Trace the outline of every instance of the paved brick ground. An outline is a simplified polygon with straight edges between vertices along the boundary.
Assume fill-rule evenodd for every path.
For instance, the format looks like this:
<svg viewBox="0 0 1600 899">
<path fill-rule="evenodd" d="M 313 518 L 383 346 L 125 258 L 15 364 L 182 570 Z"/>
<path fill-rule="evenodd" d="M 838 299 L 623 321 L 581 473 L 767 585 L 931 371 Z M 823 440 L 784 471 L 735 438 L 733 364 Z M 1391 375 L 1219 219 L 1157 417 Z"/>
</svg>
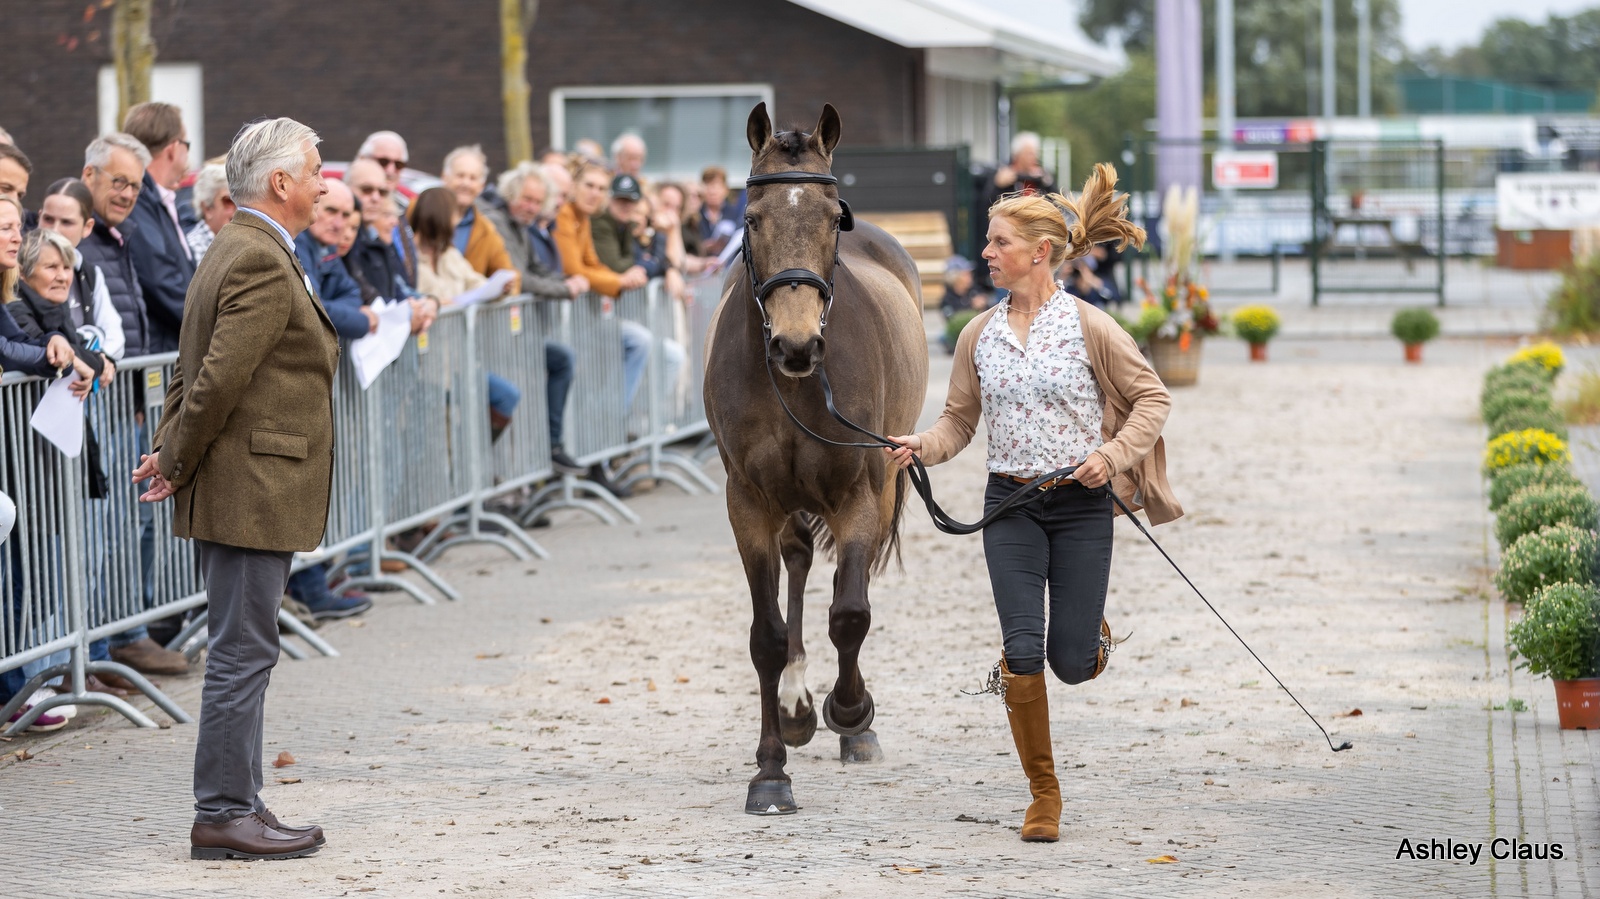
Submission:
<svg viewBox="0 0 1600 899">
<path fill-rule="evenodd" d="M 611 529 L 575 516 L 538 535 L 556 557 L 520 564 L 487 547 L 454 549 L 440 567 L 467 599 L 430 608 L 388 593 L 364 622 L 327 627 L 342 657 L 279 665 L 270 694 L 267 757 L 289 750 L 299 763 L 268 772 L 267 800 L 287 821 L 314 819 L 329 829 L 330 845 L 312 859 L 282 863 L 199 863 L 185 857 L 193 727 L 142 731 L 88 712 L 64 732 L 4 744 L 36 756 L 0 764 L 5 896 L 691 896 L 786 892 L 797 896 L 882 895 L 1589 896 L 1600 894 L 1595 735 L 1557 731 L 1551 688 L 1510 668 L 1504 650 L 1505 607 L 1490 596 L 1488 522 L 1477 471 L 1483 432 L 1473 418 L 1479 374 L 1507 344 L 1439 341 L 1423 367 L 1402 367 L 1392 341 L 1280 341 L 1268 366 L 1245 366 L 1241 344 L 1211 344 L 1200 387 L 1182 390 L 1168 431 L 1174 481 L 1190 515 L 1155 534 L 1293 690 L 1353 751 L 1337 755 L 1131 527 L 1119 524 L 1109 617 L 1132 635 L 1099 681 L 1050 693 L 1066 806 L 1061 844 L 1021 845 L 1015 834 L 1027 795 L 994 699 L 962 697 L 994 660 L 997 637 L 978 541 L 939 536 L 918 511 L 906 532 L 906 570 L 874 585 L 875 625 L 863 657 L 887 760 L 879 765 L 842 767 L 829 733 L 789 755 L 800 815 L 768 820 L 741 814 L 755 739 L 754 681 L 744 646 L 749 610 L 720 499 L 661 490 L 634 503 L 645 524 Z M 1396 861 L 1401 839 L 1484 843 L 1497 838 L 1563 843 L 1564 860 Z M 808 594 L 809 686 L 820 700 L 831 679 L 825 617 L 829 570 L 819 565 Z M 978 509 L 982 454 L 976 450 L 934 473 L 945 506 L 968 518 Z M 167 681 L 185 707 L 197 708 L 197 677 Z M 937 359 L 930 408 L 942 395 L 947 365 Z"/>
</svg>

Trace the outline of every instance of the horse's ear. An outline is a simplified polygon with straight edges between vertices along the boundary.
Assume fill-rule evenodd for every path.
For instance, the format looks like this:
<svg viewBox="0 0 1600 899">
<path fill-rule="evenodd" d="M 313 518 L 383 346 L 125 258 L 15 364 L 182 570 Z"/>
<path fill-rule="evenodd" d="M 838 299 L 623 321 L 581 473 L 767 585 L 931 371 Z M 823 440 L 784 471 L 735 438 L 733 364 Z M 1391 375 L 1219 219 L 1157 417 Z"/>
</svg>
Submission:
<svg viewBox="0 0 1600 899">
<path fill-rule="evenodd" d="M 817 125 L 812 134 L 812 139 L 823 154 L 831 157 L 832 152 L 839 142 L 841 137 L 841 126 L 839 114 L 831 104 L 825 104 Z"/>
<path fill-rule="evenodd" d="M 747 124 L 747 139 L 753 152 L 759 154 L 773 135 L 773 126 L 764 101 L 759 103 L 752 109 Z"/>
</svg>

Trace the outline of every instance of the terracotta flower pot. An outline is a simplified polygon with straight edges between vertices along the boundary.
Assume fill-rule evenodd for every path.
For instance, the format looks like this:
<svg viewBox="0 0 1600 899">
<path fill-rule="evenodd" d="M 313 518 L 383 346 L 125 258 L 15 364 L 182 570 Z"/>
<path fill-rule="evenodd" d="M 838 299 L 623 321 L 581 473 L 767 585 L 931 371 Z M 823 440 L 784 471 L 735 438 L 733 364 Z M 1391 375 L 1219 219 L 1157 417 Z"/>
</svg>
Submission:
<svg viewBox="0 0 1600 899">
<path fill-rule="evenodd" d="M 1560 725 L 1561 729 L 1600 730 L 1600 676 L 1566 681 L 1558 680 L 1554 681 Z"/>
<path fill-rule="evenodd" d="M 1249 343 L 1249 350 L 1250 352 L 1249 357 L 1251 362 L 1266 362 L 1268 358 L 1267 353 L 1267 343 Z"/>
<path fill-rule="evenodd" d="M 1422 352 L 1423 344 L 1419 343 L 1409 343 L 1404 345 L 1404 349 L 1405 361 L 1408 363 L 1417 364 L 1422 362 Z"/>
</svg>

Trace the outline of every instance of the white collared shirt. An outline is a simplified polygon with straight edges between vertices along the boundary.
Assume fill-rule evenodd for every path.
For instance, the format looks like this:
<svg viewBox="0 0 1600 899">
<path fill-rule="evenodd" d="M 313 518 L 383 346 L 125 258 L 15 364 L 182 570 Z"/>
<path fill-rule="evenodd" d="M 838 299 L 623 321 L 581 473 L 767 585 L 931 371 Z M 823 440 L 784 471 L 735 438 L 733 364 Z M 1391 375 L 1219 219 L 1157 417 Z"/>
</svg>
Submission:
<svg viewBox="0 0 1600 899">
<path fill-rule="evenodd" d="M 294 251 L 294 241 L 287 229 L 263 212 L 251 207 L 240 205 L 238 211 L 247 212 L 259 217 L 268 223 L 280 234 L 291 253 Z"/>
<path fill-rule="evenodd" d="M 1076 299 L 1059 287 L 1031 320 L 1026 348 L 1008 324 L 1009 300 L 993 315 L 977 339 L 974 354 L 981 391 L 983 413 L 988 432 L 988 471 L 1030 477 L 1087 461 L 1088 455 L 1103 444 L 1102 430 L 1105 399 L 1090 364 Z"/>
</svg>

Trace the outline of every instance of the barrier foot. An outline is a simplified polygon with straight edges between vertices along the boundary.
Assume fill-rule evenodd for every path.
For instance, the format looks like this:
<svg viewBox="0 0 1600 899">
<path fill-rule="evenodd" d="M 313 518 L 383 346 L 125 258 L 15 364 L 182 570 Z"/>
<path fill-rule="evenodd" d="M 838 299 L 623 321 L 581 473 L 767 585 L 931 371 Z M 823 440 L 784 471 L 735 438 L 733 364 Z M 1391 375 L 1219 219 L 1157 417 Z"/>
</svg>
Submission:
<svg viewBox="0 0 1600 899">
<path fill-rule="evenodd" d="M 473 530 L 468 515 L 457 515 L 440 524 L 429 536 L 429 540 L 415 549 L 414 554 L 426 561 L 432 561 L 450 547 L 470 543 L 490 543 L 504 548 L 519 561 L 528 561 L 531 553 L 547 559 L 548 553 L 525 537 L 515 523 L 494 513 L 480 512 L 480 522 L 489 521 L 506 530 L 505 534 L 487 532 L 481 529 Z M 460 533 L 438 540 L 432 538 L 453 529 L 461 529 Z M 524 536 L 523 542 L 529 546 L 525 548 L 513 539 L 518 536 Z"/>
<path fill-rule="evenodd" d="M 517 517 L 525 526 L 540 514 L 553 509 L 569 508 L 589 512 L 609 526 L 617 523 L 607 507 L 631 523 L 638 524 L 641 520 L 633 511 L 604 488 L 570 474 L 564 474 L 558 481 L 547 485 L 535 494 Z M 580 491 L 594 496 L 600 503 L 580 498 L 576 494 Z M 546 499 L 553 495 L 558 495 L 557 499 Z"/>
<path fill-rule="evenodd" d="M 453 601 L 460 601 L 461 595 L 428 566 L 412 554 L 386 548 L 379 559 L 370 561 L 373 567 L 381 572 L 381 560 L 391 558 L 401 561 L 425 580 L 447 599 Z M 352 586 L 379 584 L 399 587 L 426 604 L 433 604 L 433 600 L 403 578 L 380 575 L 353 579 Z"/>
<path fill-rule="evenodd" d="M 702 467 L 704 463 L 695 456 L 675 451 L 663 451 L 660 456 L 660 463 L 669 466 L 677 468 L 704 490 L 708 493 L 715 494 L 720 491 L 720 486 L 704 472 Z M 715 449 L 714 442 L 711 448 Z"/>
<path fill-rule="evenodd" d="M 620 478 L 622 483 L 629 486 L 641 480 L 652 479 L 672 484 L 689 495 L 697 495 L 703 492 L 715 494 L 719 488 L 699 467 L 691 457 L 674 451 L 659 451 L 647 459 L 642 459 L 629 466 L 626 472 L 633 472 L 643 466 L 647 466 L 645 471 L 633 474 L 626 474 Z M 671 472 L 668 468 L 678 469 Z"/>
<path fill-rule="evenodd" d="M 280 641 L 280 652 L 291 659 L 298 661 L 303 661 L 309 658 L 308 654 L 302 649 L 291 642 Z"/>
<path fill-rule="evenodd" d="M 9 737 L 20 735 L 41 715 L 56 707 L 66 705 L 97 705 L 111 708 L 139 727 L 152 728 L 159 727 L 155 722 L 121 698 L 105 694 L 73 691 L 73 693 L 59 694 L 35 704 L 7 727 L 0 734 Z M 72 664 L 68 662 L 45 669 L 29 681 L 0 712 L 7 721 L 46 681 L 61 675 L 71 677 Z M 181 723 L 190 723 L 191 719 L 175 706 L 171 706 L 179 714 L 173 717 Z M 152 686 L 151 691 L 167 699 Z"/>
<path fill-rule="evenodd" d="M 280 607 L 278 618 L 280 629 L 286 629 L 302 640 L 323 656 L 328 657 L 339 657 L 338 651 L 318 635 L 303 622 Z M 303 660 L 308 657 L 298 647 L 280 640 L 280 648 L 293 659 Z"/>
<path fill-rule="evenodd" d="M 94 661 L 86 664 L 85 669 L 87 673 L 109 672 L 117 675 L 131 682 L 146 697 L 177 723 L 184 724 L 193 723 L 193 719 L 176 703 L 141 673 L 123 664 L 110 661 Z"/>
</svg>

